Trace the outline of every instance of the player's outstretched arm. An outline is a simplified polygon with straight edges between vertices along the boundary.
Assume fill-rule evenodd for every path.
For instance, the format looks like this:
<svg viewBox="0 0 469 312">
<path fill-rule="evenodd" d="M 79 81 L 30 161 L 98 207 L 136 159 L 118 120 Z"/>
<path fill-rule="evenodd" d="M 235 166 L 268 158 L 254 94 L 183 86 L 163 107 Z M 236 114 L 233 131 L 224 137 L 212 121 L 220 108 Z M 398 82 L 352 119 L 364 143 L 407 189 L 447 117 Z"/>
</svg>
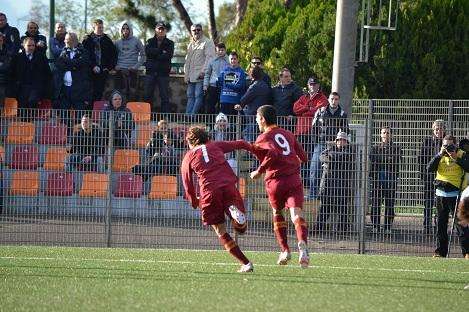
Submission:
<svg viewBox="0 0 469 312">
<path fill-rule="evenodd" d="M 215 141 L 214 144 L 218 147 L 225 153 L 229 153 L 235 150 L 239 150 L 242 149 L 247 151 L 252 152 L 252 145 L 247 142 L 243 140 L 238 140 L 234 141 Z"/>
</svg>

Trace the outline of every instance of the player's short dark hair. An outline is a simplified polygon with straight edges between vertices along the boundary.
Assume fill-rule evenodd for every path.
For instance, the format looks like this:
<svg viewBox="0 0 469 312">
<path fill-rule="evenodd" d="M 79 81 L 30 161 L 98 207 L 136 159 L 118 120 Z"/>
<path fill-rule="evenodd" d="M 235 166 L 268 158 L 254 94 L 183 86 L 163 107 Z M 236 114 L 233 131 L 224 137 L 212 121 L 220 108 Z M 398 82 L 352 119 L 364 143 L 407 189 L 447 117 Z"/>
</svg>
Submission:
<svg viewBox="0 0 469 312">
<path fill-rule="evenodd" d="M 193 126 L 191 127 L 190 127 L 186 135 L 186 139 L 191 146 L 196 146 L 200 145 L 205 144 L 209 141 L 209 135 L 207 131 L 203 127 L 199 126 Z"/>
<path fill-rule="evenodd" d="M 272 125 L 277 123 L 277 115 L 275 107 L 271 105 L 262 105 L 257 109 L 257 113 L 264 118 L 267 125 Z"/>
<path fill-rule="evenodd" d="M 219 49 L 226 49 L 226 45 L 223 43 L 219 43 L 215 45 L 217 46 L 216 47 Z"/>
</svg>

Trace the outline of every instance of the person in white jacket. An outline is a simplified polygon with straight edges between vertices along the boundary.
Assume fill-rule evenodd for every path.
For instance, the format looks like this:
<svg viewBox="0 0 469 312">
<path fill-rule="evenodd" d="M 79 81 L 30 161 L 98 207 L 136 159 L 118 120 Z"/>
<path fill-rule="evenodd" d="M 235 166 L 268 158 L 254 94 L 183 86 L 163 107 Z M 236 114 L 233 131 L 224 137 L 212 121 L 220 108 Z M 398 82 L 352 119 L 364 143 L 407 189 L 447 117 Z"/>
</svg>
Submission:
<svg viewBox="0 0 469 312">
<path fill-rule="evenodd" d="M 213 41 L 210 39 L 205 37 L 202 32 L 202 26 L 199 24 L 195 24 L 191 26 L 191 40 L 188 46 L 185 60 L 184 71 L 184 81 L 188 84 L 187 89 L 187 96 L 188 100 L 186 108 L 186 114 L 191 115 L 195 115 L 202 109 L 203 103 L 203 82 L 205 71 L 209 64 L 215 57 L 215 47 Z"/>
</svg>

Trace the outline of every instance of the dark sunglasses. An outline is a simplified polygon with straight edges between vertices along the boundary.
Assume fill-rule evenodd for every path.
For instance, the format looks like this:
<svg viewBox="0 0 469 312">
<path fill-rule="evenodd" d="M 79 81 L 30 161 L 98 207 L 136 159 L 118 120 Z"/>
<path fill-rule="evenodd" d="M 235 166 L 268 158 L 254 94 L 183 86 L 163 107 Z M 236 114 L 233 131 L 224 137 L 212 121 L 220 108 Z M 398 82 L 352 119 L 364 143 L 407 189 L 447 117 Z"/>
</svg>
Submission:
<svg viewBox="0 0 469 312">
<path fill-rule="evenodd" d="M 261 65 L 261 62 L 256 61 L 252 61 L 254 62 L 251 62 L 251 64 L 256 65 Z"/>
<path fill-rule="evenodd" d="M 199 32 L 202 30 L 200 29 L 193 29 L 192 32 Z"/>
</svg>

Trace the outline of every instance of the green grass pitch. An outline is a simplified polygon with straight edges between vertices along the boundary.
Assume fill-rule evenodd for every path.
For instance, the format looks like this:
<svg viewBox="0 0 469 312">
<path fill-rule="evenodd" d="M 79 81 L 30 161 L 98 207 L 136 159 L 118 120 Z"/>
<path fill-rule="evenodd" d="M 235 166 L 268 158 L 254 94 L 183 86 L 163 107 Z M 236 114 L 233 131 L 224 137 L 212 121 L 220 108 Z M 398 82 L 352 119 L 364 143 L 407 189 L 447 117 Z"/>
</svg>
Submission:
<svg viewBox="0 0 469 312">
<path fill-rule="evenodd" d="M 296 260 L 287 266 L 274 265 L 278 254 L 267 252 L 247 252 L 248 256 L 255 265 L 255 273 L 245 274 L 235 273 L 239 266 L 225 251 L 208 251 L 42 247 L 14 247 L 0 246 L 0 311 L 243 311 L 467 311 L 469 304 L 469 290 L 464 290 L 464 286 L 469 284 L 469 261 L 462 259 L 441 259 L 405 257 L 331 254 L 312 254 L 312 267 L 305 269 L 298 268 Z"/>
</svg>

